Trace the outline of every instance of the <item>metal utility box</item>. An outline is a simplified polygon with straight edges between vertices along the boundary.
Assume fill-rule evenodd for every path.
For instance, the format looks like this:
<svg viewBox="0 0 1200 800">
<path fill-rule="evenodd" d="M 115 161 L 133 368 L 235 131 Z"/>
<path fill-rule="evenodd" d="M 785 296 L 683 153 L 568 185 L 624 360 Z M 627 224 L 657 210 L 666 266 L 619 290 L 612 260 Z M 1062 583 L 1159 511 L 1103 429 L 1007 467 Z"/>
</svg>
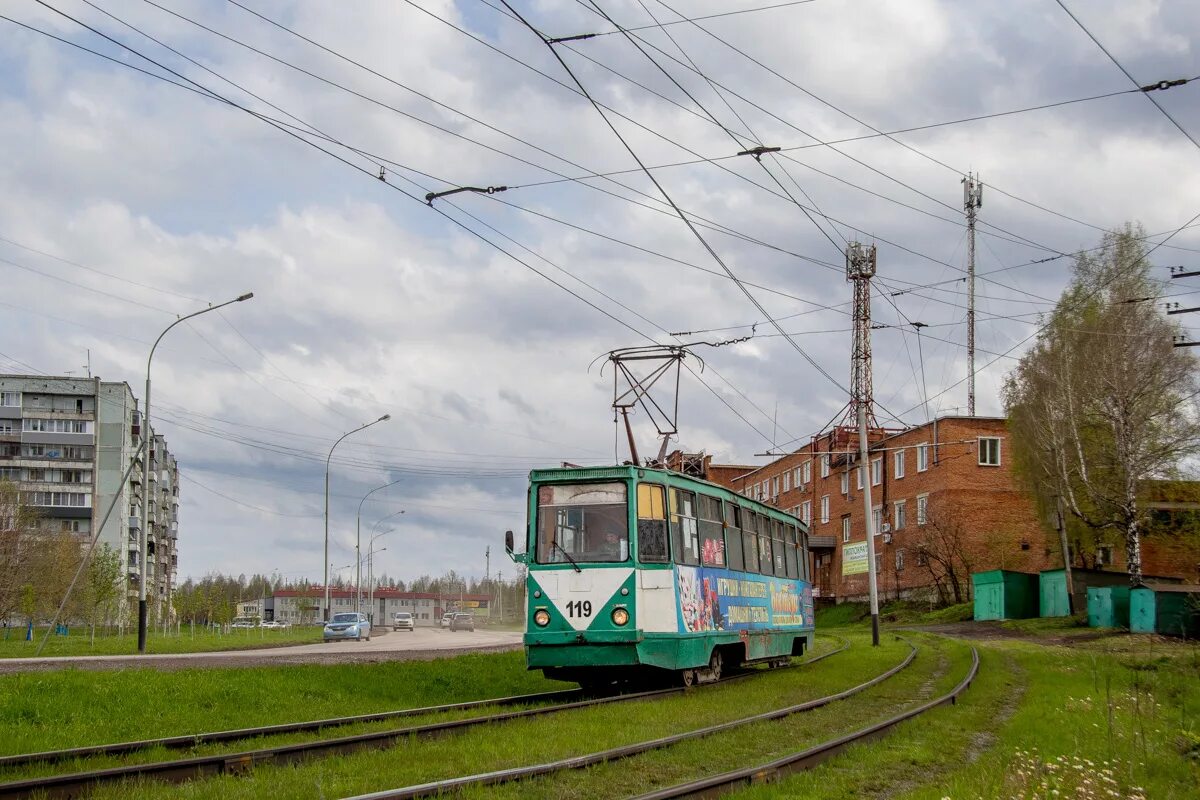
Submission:
<svg viewBox="0 0 1200 800">
<path fill-rule="evenodd" d="M 1070 615 L 1067 597 L 1065 569 L 1059 569 L 1041 571 L 1039 583 L 1039 608 L 1041 617 L 1054 617 Z M 1074 568 L 1072 574 L 1074 608 L 1077 613 L 1083 613 L 1087 607 L 1087 591 L 1088 587 L 1129 586 L 1129 575 L 1123 572 L 1092 570 Z M 1180 578 L 1145 576 L 1146 580 L 1156 583 L 1178 584 L 1182 582 Z"/>
<path fill-rule="evenodd" d="M 1130 591 L 1130 631 L 1140 633 L 1154 633 L 1191 638 L 1200 638 L 1200 586 L 1186 585 L 1142 584 Z"/>
<path fill-rule="evenodd" d="M 1130 623 L 1130 588 L 1126 586 L 1105 586 L 1101 587 L 1089 586 L 1087 590 L 1087 607 L 1089 627 L 1101 627 L 1105 628 L 1128 627 Z"/>
<path fill-rule="evenodd" d="M 1038 616 L 1039 608 L 1038 596 L 1039 576 L 1035 574 L 1003 570 L 994 570 L 972 574 L 974 596 L 974 620 L 1020 619 Z"/>
</svg>

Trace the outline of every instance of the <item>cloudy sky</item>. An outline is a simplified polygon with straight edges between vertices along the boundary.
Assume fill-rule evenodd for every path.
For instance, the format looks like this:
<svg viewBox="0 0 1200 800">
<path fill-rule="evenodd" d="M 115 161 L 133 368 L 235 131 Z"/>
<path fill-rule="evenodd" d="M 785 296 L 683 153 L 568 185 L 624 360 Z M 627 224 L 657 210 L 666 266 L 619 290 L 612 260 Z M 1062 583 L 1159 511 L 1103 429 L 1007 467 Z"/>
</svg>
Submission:
<svg viewBox="0 0 1200 800">
<path fill-rule="evenodd" d="M 680 388 L 680 446 L 738 462 L 820 431 L 847 401 L 850 296 L 841 253 L 847 239 L 879 246 L 874 309 L 875 390 L 881 422 L 912 424 L 966 408 L 966 239 L 960 178 L 971 169 L 986 183 L 977 244 L 978 412 L 1000 413 L 999 386 L 1069 277 L 1069 253 L 1095 246 L 1103 230 L 1138 221 L 1156 243 L 1200 213 L 1200 149 L 1148 100 L 1054 0 L 818 0 L 790 2 L 659 0 L 509 0 L 543 37 L 598 36 L 554 45 L 556 54 L 498 0 L 342 2 L 263 0 L 9 0 L 0 21 L 0 370 L 80 375 L 85 371 L 140 388 L 148 345 L 174 317 L 252 290 L 255 298 L 175 329 L 156 354 L 154 414 L 183 470 L 180 574 L 273 572 L 317 579 L 321 572 L 324 459 L 337 436 L 387 412 L 393 418 L 340 444 L 332 461 L 332 562 L 352 563 L 356 507 L 370 489 L 396 481 L 363 505 L 363 530 L 387 531 L 377 569 L 402 578 L 451 569 L 482 575 L 486 545 L 503 571 L 502 531 L 523 525 L 525 476 L 531 467 L 625 459 L 613 436 L 611 372 L 591 362 L 616 347 L 754 337 L 722 348 L 699 347 Z M 1184 0 L 1067 0 L 1067 6 L 1139 84 L 1200 76 L 1200 5 Z M 1181 230 L 1152 256 L 1166 293 L 1181 296 L 1200 281 L 1169 281 L 1169 265 L 1200 265 L 1200 227 Z M 1200 139 L 1200 81 L 1152 94 L 1193 138 Z M 461 193 L 425 204 L 425 193 L 467 186 L 509 186 L 500 194 Z M 789 344 L 729 277 L 713 252 L 793 338 Z M 687 228 L 625 147 L 615 129 L 704 239 Z M 784 149 L 759 161 L 736 153 L 760 145 Z M 644 450 L 656 449 L 644 418 L 637 417 Z M 1053 103 L 1052 108 L 958 122 Z"/>
</svg>

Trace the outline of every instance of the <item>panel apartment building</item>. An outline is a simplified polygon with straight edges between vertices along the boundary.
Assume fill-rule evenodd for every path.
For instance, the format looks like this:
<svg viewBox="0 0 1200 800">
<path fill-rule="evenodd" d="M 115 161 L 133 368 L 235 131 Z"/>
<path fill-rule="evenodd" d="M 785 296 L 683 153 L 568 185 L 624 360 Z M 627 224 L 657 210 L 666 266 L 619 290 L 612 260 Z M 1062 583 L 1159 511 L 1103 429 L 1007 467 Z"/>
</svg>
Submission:
<svg viewBox="0 0 1200 800">
<path fill-rule="evenodd" d="M 81 378 L 0 374 L 0 478 L 15 482 L 25 503 L 37 509 L 42 527 L 72 532 L 85 544 L 98 528 L 114 496 L 117 504 L 100 533 L 100 544 L 108 543 L 119 555 L 122 573 L 127 578 L 127 599 L 135 601 L 142 572 L 139 549 L 142 491 L 152 492 L 148 523 L 148 599 L 153 610 L 165 604 L 176 576 L 179 496 L 177 464 L 161 435 L 151 435 L 149 479 L 144 479 L 139 464 L 123 482 L 124 472 L 138 455 L 143 431 L 138 405 L 127 383 Z"/>
<path fill-rule="evenodd" d="M 1019 487 L 1012 472 L 1005 418 L 945 416 L 909 429 L 872 432 L 866 469 L 859 461 L 857 431 L 833 430 L 763 467 L 749 468 L 705 464 L 706 477 L 746 496 L 775 504 L 809 523 L 815 595 L 840 601 L 865 599 L 867 592 L 864 484 L 870 482 L 879 593 L 884 600 L 937 595 L 939 586 L 953 600 L 943 562 L 952 558 L 963 590 L 969 587 L 971 572 L 1000 569 L 1034 572 L 1063 566 L 1058 532 L 1038 516 L 1032 497 Z M 1143 539 L 1143 564 L 1145 573 L 1194 579 L 1200 576 L 1200 556 L 1181 537 L 1149 536 Z M 1123 547 L 1101 546 L 1093 553 L 1075 553 L 1073 562 L 1123 570 Z M 1149 508 L 1172 505 L 1150 502 Z"/>
</svg>

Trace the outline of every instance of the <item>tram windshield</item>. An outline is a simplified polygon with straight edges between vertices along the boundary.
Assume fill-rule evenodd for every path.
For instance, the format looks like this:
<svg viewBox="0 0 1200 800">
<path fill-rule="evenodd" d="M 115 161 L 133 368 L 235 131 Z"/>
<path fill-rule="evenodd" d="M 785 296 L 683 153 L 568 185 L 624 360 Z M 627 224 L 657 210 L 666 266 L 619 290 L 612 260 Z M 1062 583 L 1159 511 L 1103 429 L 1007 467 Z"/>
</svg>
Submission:
<svg viewBox="0 0 1200 800">
<path fill-rule="evenodd" d="M 622 562 L 628 560 L 629 551 L 627 489 L 623 483 L 596 483 L 556 486 L 539 486 L 538 493 L 536 557 L 538 563 L 547 564 L 582 562 Z"/>
</svg>

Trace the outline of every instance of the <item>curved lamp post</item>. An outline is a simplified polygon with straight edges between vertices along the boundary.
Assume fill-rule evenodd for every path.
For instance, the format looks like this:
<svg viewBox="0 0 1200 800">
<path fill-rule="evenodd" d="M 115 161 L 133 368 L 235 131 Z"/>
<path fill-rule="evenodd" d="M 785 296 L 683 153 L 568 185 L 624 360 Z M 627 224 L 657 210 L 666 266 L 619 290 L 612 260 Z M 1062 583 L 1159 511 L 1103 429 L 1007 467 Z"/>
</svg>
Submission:
<svg viewBox="0 0 1200 800">
<path fill-rule="evenodd" d="M 371 490 L 360 500 L 356 520 L 356 557 L 359 565 L 357 569 L 355 586 L 356 588 L 356 612 L 361 612 L 361 513 L 362 507 L 366 500 L 374 493 L 398 483 L 403 479 L 399 479 L 375 488 Z"/>
<path fill-rule="evenodd" d="M 380 552 L 388 548 L 382 548 L 378 551 L 374 551 L 374 543 L 377 539 L 394 531 L 393 527 L 381 532 L 372 537 L 369 542 L 367 559 L 368 563 L 368 579 L 370 584 L 368 605 L 373 615 L 374 591 L 373 566 L 373 552 Z M 369 613 L 369 618 L 372 619 L 373 626 L 373 617 Z M 402 511 L 396 513 L 404 513 Z"/>
<path fill-rule="evenodd" d="M 251 291 L 231 300 L 208 307 L 179 318 L 162 331 L 154 342 L 147 360 L 142 443 L 142 466 L 143 492 L 141 532 L 139 544 L 140 570 L 138 614 L 138 641 L 137 648 L 139 653 L 146 653 L 147 621 L 147 599 L 146 586 L 149 572 L 148 563 L 148 518 L 150 491 L 149 470 L 150 443 L 151 364 L 155 350 L 162 339 L 173 327 L 189 319 L 221 308 L 228 305 L 250 299 L 254 296 Z"/>
<path fill-rule="evenodd" d="M 373 425 L 390 419 L 390 414 L 385 414 L 376 420 L 361 426 L 344 434 L 335 441 L 328 454 L 325 473 L 324 550 L 323 560 L 325 564 L 324 582 L 325 586 L 325 604 L 323 617 L 326 622 L 329 618 L 330 604 L 329 569 L 329 492 L 330 464 L 333 453 L 339 443 L 348 437 Z"/>
</svg>

